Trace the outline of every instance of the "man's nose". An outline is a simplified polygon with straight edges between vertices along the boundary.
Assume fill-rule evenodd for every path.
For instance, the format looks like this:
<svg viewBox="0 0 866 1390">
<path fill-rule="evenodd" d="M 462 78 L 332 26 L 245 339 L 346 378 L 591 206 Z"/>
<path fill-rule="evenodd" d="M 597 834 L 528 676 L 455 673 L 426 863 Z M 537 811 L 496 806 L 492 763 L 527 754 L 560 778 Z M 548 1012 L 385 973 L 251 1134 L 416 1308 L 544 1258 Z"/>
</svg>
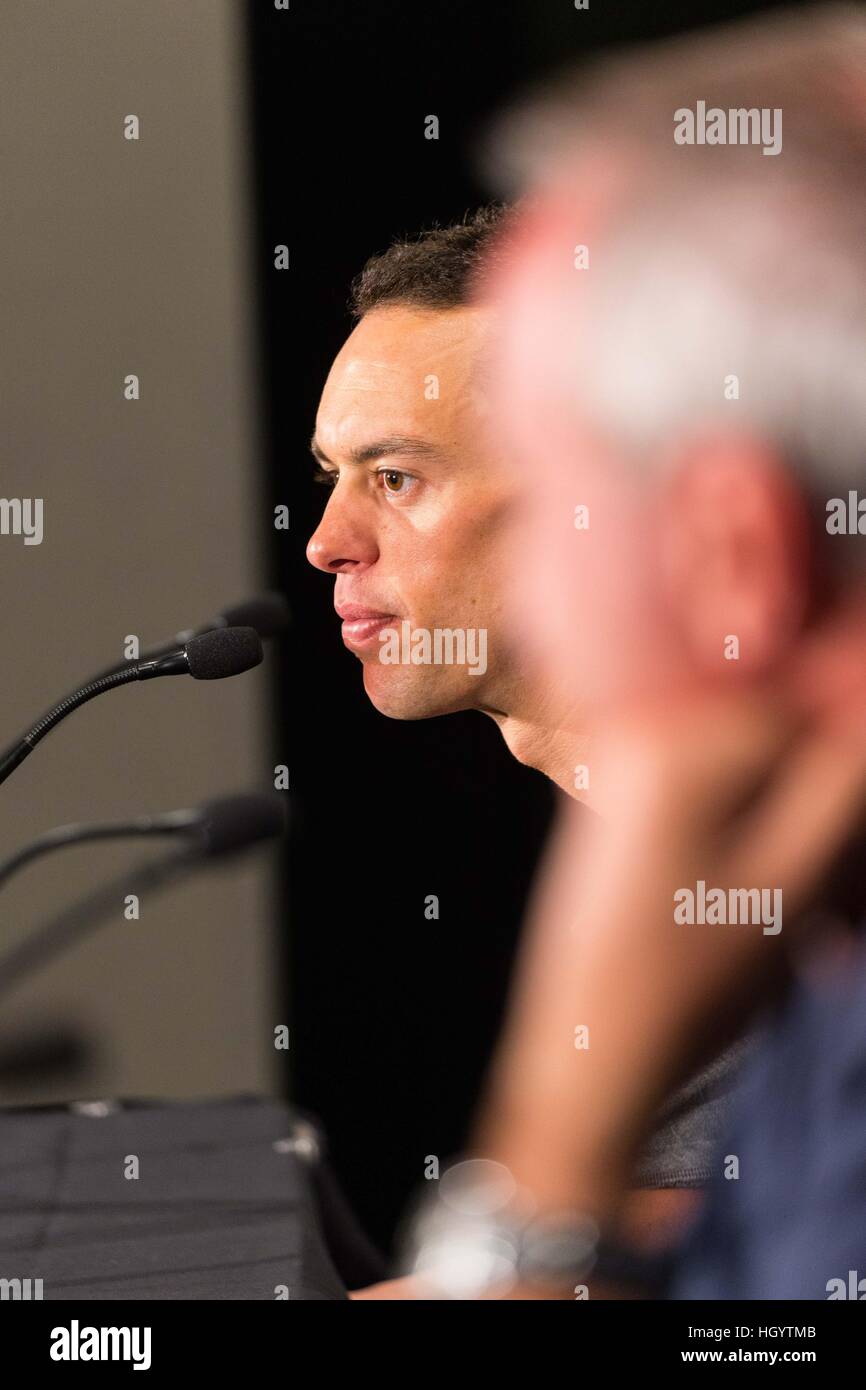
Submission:
<svg viewBox="0 0 866 1390">
<path fill-rule="evenodd" d="M 322 520 L 308 542 L 306 553 L 309 562 L 315 567 L 325 572 L 334 574 L 350 571 L 373 564 L 379 555 L 374 535 L 362 522 L 361 518 L 345 498 L 338 498 L 336 488 L 328 502 Z"/>
</svg>

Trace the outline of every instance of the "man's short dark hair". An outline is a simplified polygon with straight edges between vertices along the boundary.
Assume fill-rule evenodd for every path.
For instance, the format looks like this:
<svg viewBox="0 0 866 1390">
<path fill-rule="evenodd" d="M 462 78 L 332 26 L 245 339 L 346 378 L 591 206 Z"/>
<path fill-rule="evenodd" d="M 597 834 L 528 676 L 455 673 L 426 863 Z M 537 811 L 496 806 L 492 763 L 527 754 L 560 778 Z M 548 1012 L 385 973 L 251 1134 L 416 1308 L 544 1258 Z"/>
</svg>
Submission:
<svg viewBox="0 0 866 1390">
<path fill-rule="evenodd" d="M 423 232 L 416 238 L 397 241 L 385 251 L 370 258 L 352 285 L 351 309 L 356 320 L 382 305 L 399 304 L 443 310 L 462 306 L 470 301 L 477 276 L 496 233 L 501 230 L 507 210 L 504 206 L 491 204 L 467 214 L 461 222 L 444 227 L 434 227 Z"/>
</svg>

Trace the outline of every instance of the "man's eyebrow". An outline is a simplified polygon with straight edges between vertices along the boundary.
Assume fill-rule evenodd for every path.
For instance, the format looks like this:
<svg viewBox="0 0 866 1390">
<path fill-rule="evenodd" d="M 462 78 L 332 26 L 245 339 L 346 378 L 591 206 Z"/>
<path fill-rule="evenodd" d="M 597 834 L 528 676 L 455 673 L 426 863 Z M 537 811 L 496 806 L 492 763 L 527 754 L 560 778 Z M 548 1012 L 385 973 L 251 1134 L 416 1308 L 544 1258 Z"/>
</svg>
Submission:
<svg viewBox="0 0 866 1390">
<path fill-rule="evenodd" d="M 434 457 L 442 451 L 428 441 L 416 437 L 406 436 L 390 436 L 367 445 L 356 447 L 348 451 L 348 461 L 359 466 L 375 459 L 395 455 L 421 457 Z M 318 443 L 315 434 L 310 443 L 310 450 L 320 464 L 335 466 Z"/>
</svg>

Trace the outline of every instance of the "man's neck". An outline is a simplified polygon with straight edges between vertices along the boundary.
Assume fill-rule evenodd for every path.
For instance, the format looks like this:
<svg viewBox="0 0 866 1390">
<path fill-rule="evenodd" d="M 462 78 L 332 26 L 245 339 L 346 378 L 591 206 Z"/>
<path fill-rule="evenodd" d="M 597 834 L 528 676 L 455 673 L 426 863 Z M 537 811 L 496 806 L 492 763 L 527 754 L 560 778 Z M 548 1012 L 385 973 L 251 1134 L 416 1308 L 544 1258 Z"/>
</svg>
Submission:
<svg viewBox="0 0 866 1390">
<path fill-rule="evenodd" d="M 543 714 L 509 714 L 496 710 L 485 710 L 498 725 L 509 750 L 518 761 L 543 773 L 571 797 L 591 805 L 590 790 L 584 786 L 588 761 L 589 737 L 573 728 L 559 727 L 545 719 Z"/>
</svg>

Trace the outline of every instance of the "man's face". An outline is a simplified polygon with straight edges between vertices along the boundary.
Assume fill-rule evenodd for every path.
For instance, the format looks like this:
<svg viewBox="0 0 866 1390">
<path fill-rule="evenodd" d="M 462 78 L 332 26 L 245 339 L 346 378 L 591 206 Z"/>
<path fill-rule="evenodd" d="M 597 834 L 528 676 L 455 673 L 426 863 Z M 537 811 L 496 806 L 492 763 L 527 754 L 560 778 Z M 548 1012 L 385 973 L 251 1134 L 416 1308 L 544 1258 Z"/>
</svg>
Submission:
<svg viewBox="0 0 866 1390">
<path fill-rule="evenodd" d="M 493 464 L 484 424 L 485 402 L 481 378 L 491 319 L 488 309 L 429 310 L 394 304 L 369 312 L 353 331 L 332 366 L 318 410 L 314 449 L 331 490 L 323 517 L 306 550 L 311 564 L 336 577 L 335 598 L 345 644 L 362 661 L 366 693 L 382 713 L 407 720 L 472 708 L 504 708 L 516 678 L 502 638 L 504 572 L 515 563 L 509 544 L 513 482 Z M 456 635 L 435 641 L 436 631 Z"/>
</svg>

